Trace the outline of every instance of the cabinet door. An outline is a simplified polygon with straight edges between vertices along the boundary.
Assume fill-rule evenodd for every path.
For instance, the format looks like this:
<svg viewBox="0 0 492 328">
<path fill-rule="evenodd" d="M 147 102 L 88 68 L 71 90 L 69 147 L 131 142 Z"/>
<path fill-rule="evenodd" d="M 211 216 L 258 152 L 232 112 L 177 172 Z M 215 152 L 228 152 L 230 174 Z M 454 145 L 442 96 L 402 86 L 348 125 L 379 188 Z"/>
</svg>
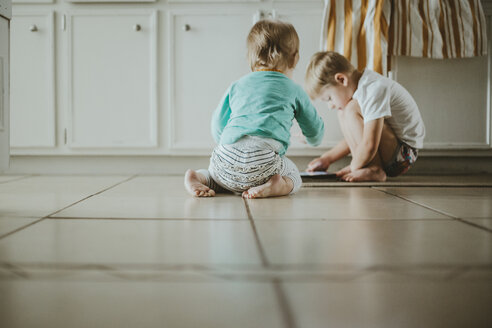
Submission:
<svg viewBox="0 0 492 328">
<path fill-rule="evenodd" d="M 9 164 L 9 96 L 9 85 L 8 81 L 9 71 L 9 21 L 0 16 L 0 173 L 8 168 Z"/>
<path fill-rule="evenodd" d="M 170 148 L 190 151 L 200 149 L 207 152 L 213 147 L 214 143 L 210 130 L 210 122 L 212 114 L 226 90 L 231 83 L 250 71 L 247 61 L 246 46 L 246 38 L 253 23 L 253 15 L 228 13 L 224 14 L 184 14 L 170 13 L 171 44 L 169 46 L 171 53 L 171 62 L 170 101 Z"/>
<path fill-rule="evenodd" d="M 11 146 L 14 148 L 55 147 L 55 103 L 54 98 L 55 94 L 54 69 L 54 42 L 53 38 L 54 28 L 54 17 L 53 13 L 43 14 L 14 15 L 11 25 Z"/>
<path fill-rule="evenodd" d="M 156 146 L 156 42 L 156 16 L 154 12 L 146 14 L 135 14 L 131 13 L 105 14 L 75 14 L 70 17 L 69 60 L 69 87 L 70 113 L 69 144 L 71 148 L 139 148 Z"/>
<path fill-rule="evenodd" d="M 278 19 L 292 23 L 300 37 L 300 59 L 293 76 L 295 82 L 302 86 L 304 85 L 304 78 L 308 64 L 312 55 L 320 49 L 320 38 L 322 15 L 322 10 L 311 10 L 292 12 L 277 10 Z M 318 114 L 323 118 L 325 125 L 325 134 L 321 147 L 333 147 L 342 137 L 338 122 L 337 115 L 335 110 L 331 110 L 323 103 L 318 101 L 313 104 L 318 110 Z M 301 142 L 301 131 L 296 121 L 291 129 L 291 144 L 289 154 L 304 154 L 308 153 L 313 154 L 319 153 L 319 150 L 300 151 L 310 147 Z"/>
</svg>

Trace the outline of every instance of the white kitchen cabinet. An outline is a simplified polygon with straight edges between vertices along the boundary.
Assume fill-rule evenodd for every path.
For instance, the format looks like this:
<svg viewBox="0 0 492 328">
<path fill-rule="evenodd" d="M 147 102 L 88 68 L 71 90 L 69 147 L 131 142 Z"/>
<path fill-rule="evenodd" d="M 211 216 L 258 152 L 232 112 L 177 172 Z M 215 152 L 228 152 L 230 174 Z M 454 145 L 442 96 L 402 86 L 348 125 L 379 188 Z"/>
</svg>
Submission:
<svg viewBox="0 0 492 328">
<path fill-rule="evenodd" d="M 11 22 L 11 103 L 12 107 L 11 116 L 11 147 L 16 148 L 49 148 L 55 146 L 55 119 L 56 115 L 55 102 L 54 21 L 54 16 L 53 12 L 15 15 Z"/>
<path fill-rule="evenodd" d="M 68 46 L 68 86 L 67 90 L 68 94 L 68 144 L 71 149 L 126 148 L 145 148 L 157 146 L 157 103 L 156 76 L 157 72 L 156 45 L 156 12 L 141 13 L 127 12 L 71 13 L 67 19 L 69 35 Z"/>
<path fill-rule="evenodd" d="M 0 13 L 0 172 L 2 172 L 9 167 L 9 20 L 2 15 L 7 10 L 2 10 Z"/>
<path fill-rule="evenodd" d="M 11 119 L 12 155 L 36 155 L 48 157 L 52 155 L 110 155 L 133 156 L 143 155 L 188 156 L 208 156 L 214 144 L 210 131 L 211 116 L 228 86 L 250 71 L 246 56 L 246 37 L 258 13 L 288 21 L 294 25 L 300 37 L 300 61 L 294 73 L 294 81 L 303 85 L 306 67 L 313 53 L 319 50 L 323 0 L 292 1 L 288 0 L 235 1 L 181 0 L 157 1 L 147 4 L 98 2 L 78 4 L 73 1 L 31 0 L 15 0 L 11 39 L 12 83 Z M 438 61 L 400 57 L 394 63 L 396 80 L 404 85 L 414 96 L 421 109 L 427 129 L 425 147 L 436 151 L 430 154 L 475 154 L 490 156 L 491 144 L 490 72 L 488 66 L 489 56 L 480 58 Z M 330 110 L 323 103 L 316 103 L 317 108 L 325 123 L 325 136 L 320 148 L 314 149 L 292 137 L 288 155 L 316 155 L 335 145 L 342 136 L 338 124 L 336 111 Z M 294 124 L 291 134 L 300 135 L 300 128 Z M 36 25 L 37 31 L 30 31 L 32 25 Z M 468 152 L 459 152 L 464 149 L 472 149 Z"/>
<path fill-rule="evenodd" d="M 169 18 L 171 35 L 169 47 L 171 60 L 169 69 L 170 119 L 169 123 L 170 141 L 170 148 L 178 150 L 211 150 L 214 144 L 210 129 L 211 116 L 229 85 L 250 71 L 247 61 L 246 44 L 246 37 L 253 24 L 254 12 L 221 14 L 213 13 L 199 13 L 195 14 L 171 12 Z"/>
</svg>

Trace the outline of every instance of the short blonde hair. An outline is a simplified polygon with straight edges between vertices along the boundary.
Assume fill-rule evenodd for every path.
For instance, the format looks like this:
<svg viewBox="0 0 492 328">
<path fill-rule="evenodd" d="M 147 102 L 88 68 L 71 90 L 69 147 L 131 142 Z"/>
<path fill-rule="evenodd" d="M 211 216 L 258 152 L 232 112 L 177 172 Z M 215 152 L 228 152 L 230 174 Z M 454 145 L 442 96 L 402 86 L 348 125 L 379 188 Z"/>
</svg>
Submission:
<svg viewBox="0 0 492 328">
<path fill-rule="evenodd" d="M 251 29 L 247 38 L 248 59 L 250 66 L 253 71 L 260 68 L 281 70 L 295 67 L 295 62 L 299 49 L 299 37 L 293 25 L 282 21 L 267 19 L 258 21 Z"/>
<path fill-rule="evenodd" d="M 312 99 L 319 97 L 323 87 L 328 86 L 336 85 L 335 75 L 338 73 L 352 74 L 355 70 L 354 66 L 342 55 L 336 52 L 330 51 L 325 51 L 321 52 L 318 52 L 313 55 L 308 66 L 305 79 L 305 88 L 307 92 Z"/>
</svg>

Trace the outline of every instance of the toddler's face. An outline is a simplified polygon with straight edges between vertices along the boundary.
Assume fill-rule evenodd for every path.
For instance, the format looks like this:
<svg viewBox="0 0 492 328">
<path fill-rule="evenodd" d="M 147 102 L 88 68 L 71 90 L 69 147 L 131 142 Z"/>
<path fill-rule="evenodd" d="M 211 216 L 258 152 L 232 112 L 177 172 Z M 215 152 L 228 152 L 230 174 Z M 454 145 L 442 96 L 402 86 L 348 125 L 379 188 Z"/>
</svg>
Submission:
<svg viewBox="0 0 492 328">
<path fill-rule="evenodd" d="M 322 90 L 320 95 L 320 99 L 327 102 L 330 109 L 334 109 L 341 110 L 345 107 L 352 98 L 351 90 L 346 86 L 342 84 L 338 84 L 334 86 L 325 86 Z"/>
</svg>

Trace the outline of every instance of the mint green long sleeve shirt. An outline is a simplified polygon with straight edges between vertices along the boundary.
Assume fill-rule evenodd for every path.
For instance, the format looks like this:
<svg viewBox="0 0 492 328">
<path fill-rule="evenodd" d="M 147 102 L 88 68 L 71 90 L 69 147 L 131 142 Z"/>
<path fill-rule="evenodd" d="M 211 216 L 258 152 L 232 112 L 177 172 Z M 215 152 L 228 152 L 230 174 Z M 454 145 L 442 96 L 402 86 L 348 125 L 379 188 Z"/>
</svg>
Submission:
<svg viewBox="0 0 492 328">
<path fill-rule="evenodd" d="M 294 119 L 296 119 L 308 143 L 313 146 L 320 145 L 324 132 L 324 123 L 317 113 L 308 96 L 303 89 L 284 74 L 274 71 L 257 71 L 249 74 L 236 81 L 228 88 L 219 105 L 213 115 L 211 124 L 212 134 L 217 144 L 231 144 L 237 141 L 242 137 L 248 135 L 275 139 L 284 146 L 279 155 L 284 155 L 290 143 L 290 131 Z"/>
</svg>

